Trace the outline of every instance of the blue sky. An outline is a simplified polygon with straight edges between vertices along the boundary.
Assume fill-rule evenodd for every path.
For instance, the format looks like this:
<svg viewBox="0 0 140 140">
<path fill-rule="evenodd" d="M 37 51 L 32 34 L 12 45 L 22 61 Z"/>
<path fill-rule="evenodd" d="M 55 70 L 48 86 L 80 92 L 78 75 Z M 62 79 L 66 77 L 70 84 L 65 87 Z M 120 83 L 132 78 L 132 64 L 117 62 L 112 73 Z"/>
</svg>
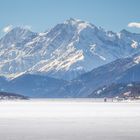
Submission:
<svg viewBox="0 0 140 140">
<path fill-rule="evenodd" d="M 11 25 L 11 27 L 14 26 L 30 26 L 34 31 L 41 32 L 47 30 L 47 29 L 52 27 L 58 23 L 60 23 L 71 17 L 74 18 L 80 19 L 91 22 L 97 26 L 100 26 L 108 30 L 119 31 L 124 28 L 130 31 L 140 33 L 140 0 L 0 0 L 0 28 L 1 32 L 0 35 L 3 35 L 2 31 L 4 27 Z M 133 24 L 131 28 L 126 26 L 132 22 L 136 22 L 139 28 L 135 28 Z"/>
</svg>

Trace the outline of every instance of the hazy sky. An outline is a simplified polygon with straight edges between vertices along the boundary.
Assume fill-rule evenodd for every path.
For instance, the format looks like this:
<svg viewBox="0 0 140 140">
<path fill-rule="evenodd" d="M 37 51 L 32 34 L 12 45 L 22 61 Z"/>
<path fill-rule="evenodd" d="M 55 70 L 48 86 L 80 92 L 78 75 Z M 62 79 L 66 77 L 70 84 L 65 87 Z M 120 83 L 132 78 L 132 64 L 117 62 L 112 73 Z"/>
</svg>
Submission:
<svg viewBox="0 0 140 140">
<path fill-rule="evenodd" d="M 140 0 L 0 0 L 0 27 L 1 33 L 0 33 L 2 36 L 2 31 L 4 27 L 6 27 L 10 25 L 10 29 L 13 26 L 30 26 L 33 30 L 38 32 L 47 30 L 47 29 L 52 27 L 58 23 L 60 23 L 71 17 L 74 18 L 80 19 L 91 22 L 97 26 L 101 26 L 106 29 L 108 30 L 119 31 L 124 28 L 133 32 L 139 32 L 140 34 Z M 129 22 L 131 27 L 132 28 L 128 27 Z M 135 23 L 131 23 L 132 22 L 137 22 Z M 8 30 L 3 30 L 6 31 Z"/>
</svg>

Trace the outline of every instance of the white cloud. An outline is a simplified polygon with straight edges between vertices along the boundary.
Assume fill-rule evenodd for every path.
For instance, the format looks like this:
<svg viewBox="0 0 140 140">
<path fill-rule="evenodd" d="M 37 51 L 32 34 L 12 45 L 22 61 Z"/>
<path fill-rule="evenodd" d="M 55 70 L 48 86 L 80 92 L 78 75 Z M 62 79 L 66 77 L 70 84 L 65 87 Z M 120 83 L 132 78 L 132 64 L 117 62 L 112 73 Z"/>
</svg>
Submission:
<svg viewBox="0 0 140 140">
<path fill-rule="evenodd" d="M 140 28 L 140 23 L 136 22 L 132 22 L 128 24 L 128 27 L 131 27 Z"/>
<path fill-rule="evenodd" d="M 11 25 L 9 25 L 5 27 L 4 26 L 3 31 L 5 33 L 7 33 L 12 30 L 13 26 Z"/>
</svg>

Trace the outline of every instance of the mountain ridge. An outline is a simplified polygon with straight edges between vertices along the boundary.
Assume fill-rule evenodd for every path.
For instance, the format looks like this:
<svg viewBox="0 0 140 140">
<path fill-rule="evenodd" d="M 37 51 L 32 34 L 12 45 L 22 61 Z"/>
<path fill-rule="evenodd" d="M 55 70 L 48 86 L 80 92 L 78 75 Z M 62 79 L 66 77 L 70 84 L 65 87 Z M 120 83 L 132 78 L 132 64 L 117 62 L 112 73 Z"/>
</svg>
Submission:
<svg viewBox="0 0 140 140">
<path fill-rule="evenodd" d="M 63 23 L 58 24 L 48 31 L 43 33 L 35 33 L 27 29 L 17 27 L 8 32 L 4 37 L 0 39 L 0 46 L 1 50 L 0 55 L 0 72 L 2 76 L 6 76 L 8 78 L 14 78 L 24 73 L 37 74 L 49 76 L 55 78 L 67 80 L 71 80 L 84 73 L 92 70 L 93 69 L 113 61 L 117 59 L 127 57 L 139 52 L 140 50 L 140 34 L 131 33 L 125 30 L 121 31 L 120 33 L 116 33 L 111 31 L 107 31 L 92 24 L 87 22 L 71 18 Z"/>
<path fill-rule="evenodd" d="M 112 89 L 113 91 L 112 84 L 119 85 L 123 85 L 126 87 L 127 84 L 136 83 L 140 83 L 140 58 L 139 54 L 137 54 L 132 57 L 119 59 L 112 62 L 99 67 L 89 72 L 83 74 L 73 80 L 70 81 L 66 81 L 61 79 L 57 79 L 43 75 L 25 74 L 19 76 L 9 81 L 6 81 L 6 79 L 2 77 L 0 79 L 0 83 L 4 83 L 0 85 L 0 89 L 3 91 L 8 92 L 21 93 L 21 94 L 29 97 L 38 98 L 75 98 L 94 97 L 98 97 L 109 96 L 108 94 L 104 94 L 96 95 L 96 92 L 104 87 L 111 87 L 111 91 Z M 117 96 L 117 93 L 114 91 L 111 92 L 115 94 L 110 94 L 110 96 Z M 118 86 L 115 86 L 114 89 L 115 90 Z"/>
</svg>

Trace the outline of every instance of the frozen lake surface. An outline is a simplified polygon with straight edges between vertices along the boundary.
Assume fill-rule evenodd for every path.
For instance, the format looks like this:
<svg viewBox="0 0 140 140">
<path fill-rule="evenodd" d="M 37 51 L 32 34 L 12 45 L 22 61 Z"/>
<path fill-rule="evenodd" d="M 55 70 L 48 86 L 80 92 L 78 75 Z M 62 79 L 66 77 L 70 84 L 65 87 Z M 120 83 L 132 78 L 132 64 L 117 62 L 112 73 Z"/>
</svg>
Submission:
<svg viewBox="0 0 140 140">
<path fill-rule="evenodd" d="M 116 103 L 108 102 L 106 103 L 102 102 L 98 102 L 94 100 L 89 99 L 63 100 L 40 100 L 18 101 L 4 101 L 0 102 L 0 139 L 3 140 L 140 140 L 140 102 L 122 102 Z"/>
</svg>

